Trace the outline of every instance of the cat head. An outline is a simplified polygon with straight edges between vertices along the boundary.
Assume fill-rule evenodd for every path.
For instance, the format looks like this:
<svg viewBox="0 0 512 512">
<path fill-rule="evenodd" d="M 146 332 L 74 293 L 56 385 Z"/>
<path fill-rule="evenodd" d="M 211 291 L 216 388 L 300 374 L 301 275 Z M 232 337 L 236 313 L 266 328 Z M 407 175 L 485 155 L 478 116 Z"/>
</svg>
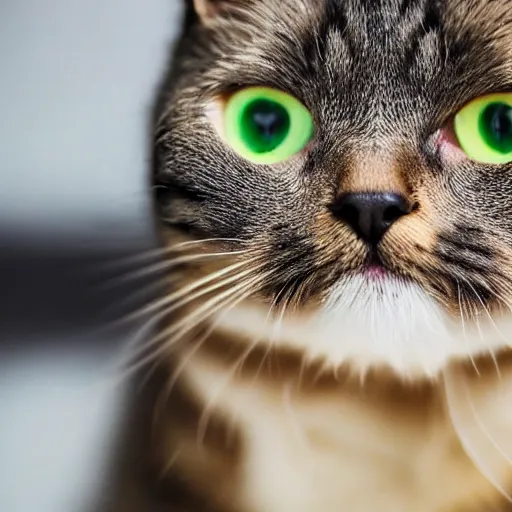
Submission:
<svg viewBox="0 0 512 512">
<path fill-rule="evenodd" d="M 158 209 L 165 231 L 196 240 L 217 240 L 193 246 L 202 253 L 232 253 L 233 280 L 218 288 L 229 295 L 229 290 L 251 291 L 250 304 L 242 302 L 220 323 L 244 333 L 254 324 L 278 345 L 283 344 L 335 365 L 348 361 L 362 368 L 383 363 L 405 373 L 417 371 L 435 373 L 453 358 L 466 358 L 500 351 L 508 347 L 512 304 L 512 14 L 507 1 L 357 0 L 197 0 L 190 3 L 185 30 L 173 66 L 173 80 L 165 89 L 156 129 L 154 182 Z"/>
</svg>

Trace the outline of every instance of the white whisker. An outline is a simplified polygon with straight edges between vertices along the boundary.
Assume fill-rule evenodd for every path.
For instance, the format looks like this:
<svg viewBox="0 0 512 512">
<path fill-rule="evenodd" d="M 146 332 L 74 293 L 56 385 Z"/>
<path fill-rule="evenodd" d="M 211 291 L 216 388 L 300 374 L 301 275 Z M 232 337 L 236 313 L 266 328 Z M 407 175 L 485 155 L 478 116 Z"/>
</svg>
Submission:
<svg viewBox="0 0 512 512">
<path fill-rule="evenodd" d="M 463 308 L 465 309 L 463 305 L 462 298 L 462 293 L 459 281 L 456 278 L 457 288 L 457 294 L 459 309 L 461 317 L 461 323 L 463 336 L 466 343 L 467 349 L 467 353 L 475 370 L 477 375 L 480 376 L 480 372 L 476 364 L 475 360 L 469 347 L 469 342 L 467 334 Z"/>
<path fill-rule="evenodd" d="M 172 304 L 172 311 L 183 306 L 201 297 L 233 282 L 255 271 L 261 267 L 251 268 L 229 277 L 214 284 L 202 290 L 200 288 L 219 278 L 227 275 L 234 271 L 257 260 L 253 259 L 251 260 L 245 260 L 231 265 L 197 280 L 173 293 L 157 300 L 152 303 L 129 315 L 121 320 L 122 323 L 129 322 Z M 190 293 L 199 289 L 195 294 Z"/>
<path fill-rule="evenodd" d="M 215 286 L 209 287 L 205 290 L 195 293 L 190 297 L 186 297 L 182 300 L 164 309 L 164 299 L 166 302 L 170 298 L 160 299 L 159 303 L 160 303 L 159 309 L 163 310 L 151 317 L 151 323 L 157 323 L 164 319 L 174 311 L 185 305 L 191 301 L 198 299 L 202 296 L 212 292 L 219 288 L 218 283 Z M 135 346 L 139 345 L 141 339 L 141 335 L 137 333 L 127 345 L 126 349 L 131 349 Z M 228 284 L 242 277 L 240 274 L 237 274 L 228 280 L 221 281 L 221 286 Z M 136 313 L 137 317 L 147 314 L 151 312 L 146 305 L 144 312 L 143 310 Z M 140 350 L 145 350 L 145 345 Z M 144 326 L 140 329 L 145 330 Z M 128 321 L 126 318 L 122 321 Z"/>
<path fill-rule="evenodd" d="M 179 378 L 194 356 L 201 348 L 218 326 L 222 318 L 238 304 L 248 298 L 254 291 L 252 290 L 248 291 L 244 289 L 240 293 L 236 293 L 226 305 L 223 305 L 222 310 L 218 318 L 213 322 L 211 324 L 203 336 L 193 344 L 190 350 L 185 354 L 180 363 L 174 370 L 172 375 L 165 389 L 166 391 L 164 395 L 160 398 L 155 407 L 155 411 L 162 409 L 162 400 L 166 401 L 170 395 Z M 154 417 L 154 423 L 156 420 L 156 413 Z M 172 339 L 170 343 L 172 344 Z"/>
<path fill-rule="evenodd" d="M 126 378 L 135 373 L 145 366 L 156 360 L 167 351 L 170 351 L 173 346 L 184 340 L 185 336 L 202 322 L 224 306 L 224 303 L 221 304 L 202 315 L 197 321 L 196 323 L 186 326 L 180 330 L 172 329 L 170 328 L 164 332 L 170 336 L 174 334 L 171 339 L 161 345 L 147 356 L 143 357 L 130 366 L 123 372 L 121 372 L 118 378 L 118 382 L 123 382 Z M 163 332 L 151 340 L 149 344 L 151 346 L 164 339 Z M 134 359 L 134 355 L 130 354 L 130 359 Z M 138 351 L 137 355 L 138 355 L 143 351 Z M 122 366 L 126 366 L 125 362 Z"/>
<path fill-rule="evenodd" d="M 291 385 L 289 382 L 284 385 L 282 398 L 283 408 L 292 428 L 299 442 L 306 448 L 310 449 L 310 443 L 304 428 L 302 428 L 294 413 L 293 408 L 291 394 Z"/>
<path fill-rule="evenodd" d="M 194 254 L 167 259 L 167 258 L 154 264 L 130 272 L 121 276 L 115 276 L 104 281 L 101 285 L 102 289 L 113 286 L 118 286 L 129 281 L 135 281 L 139 279 L 170 270 L 184 264 L 190 264 L 204 261 L 210 259 L 242 255 L 247 253 L 249 251 L 234 251 L 230 252 L 206 253 Z"/>
<path fill-rule="evenodd" d="M 257 381 L 260 373 L 267 359 L 273 348 L 273 336 L 271 335 L 269 343 L 267 343 L 267 347 L 259 364 L 254 376 L 252 386 L 253 388 Z M 263 326 L 262 332 L 264 332 L 269 320 L 273 313 L 279 299 L 282 294 L 286 288 L 286 283 L 280 290 L 272 301 L 270 305 L 269 310 L 264 321 Z M 261 341 L 261 335 L 257 340 L 258 342 Z"/>
<path fill-rule="evenodd" d="M 256 347 L 259 341 L 255 341 L 246 349 L 239 359 L 235 362 L 230 370 L 224 374 L 223 378 L 220 383 L 210 395 L 203 409 L 197 428 L 197 442 L 199 447 L 203 446 L 209 421 L 214 409 L 220 398 L 221 393 L 225 390 L 238 371 L 243 365 L 249 356 Z"/>
<path fill-rule="evenodd" d="M 174 250 L 186 248 L 193 246 L 199 245 L 205 243 L 217 243 L 226 242 L 241 243 L 245 242 L 241 239 L 235 238 L 212 238 L 208 239 L 204 239 L 187 241 L 177 244 L 169 246 L 171 250 Z"/>
<path fill-rule="evenodd" d="M 475 317 L 477 326 L 482 342 L 487 344 L 488 353 L 492 359 L 496 369 L 497 374 L 499 379 L 501 379 L 501 374 L 498 362 L 496 356 L 494 352 L 490 346 L 487 340 L 484 336 L 481 329 L 480 323 L 478 320 L 477 314 L 475 312 Z M 498 334 L 502 339 L 506 341 L 501 332 L 494 321 L 491 314 L 482 299 L 473 286 L 469 280 L 464 280 L 472 290 L 475 296 L 480 303 L 483 309 L 496 330 Z"/>
<path fill-rule="evenodd" d="M 182 336 L 187 332 L 197 326 L 203 321 L 225 305 L 224 301 L 229 298 L 235 293 L 259 282 L 261 278 L 257 277 L 247 282 L 243 282 L 215 296 L 204 303 L 192 312 L 159 333 L 148 342 L 135 351 L 134 358 L 146 351 L 171 335 L 175 338 Z M 156 357 L 162 353 L 165 349 L 165 345 L 152 354 L 152 358 Z M 169 310 L 165 310 L 165 315 L 169 314 Z M 191 327 L 189 325 L 193 320 L 194 322 Z"/>
</svg>

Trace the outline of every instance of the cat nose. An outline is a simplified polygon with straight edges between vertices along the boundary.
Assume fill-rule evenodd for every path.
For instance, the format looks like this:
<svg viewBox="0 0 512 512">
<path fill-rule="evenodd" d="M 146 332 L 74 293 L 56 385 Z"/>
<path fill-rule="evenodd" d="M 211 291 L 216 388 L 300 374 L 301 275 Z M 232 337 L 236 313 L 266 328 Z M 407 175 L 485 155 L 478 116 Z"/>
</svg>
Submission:
<svg viewBox="0 0 512 512">
<path fill-rule="evenodd" d="M 411 212 L 411 206 L 408 200 L 401 195 L 393 193 L 346 193 L 341 196 L 332 207 L 333 212 L 336 217 L 351 227 L 358 235 L 363 240 L 373 245 L 379 243 L 383 236 L 390 226 L 400 218 Z"/>
</svg>

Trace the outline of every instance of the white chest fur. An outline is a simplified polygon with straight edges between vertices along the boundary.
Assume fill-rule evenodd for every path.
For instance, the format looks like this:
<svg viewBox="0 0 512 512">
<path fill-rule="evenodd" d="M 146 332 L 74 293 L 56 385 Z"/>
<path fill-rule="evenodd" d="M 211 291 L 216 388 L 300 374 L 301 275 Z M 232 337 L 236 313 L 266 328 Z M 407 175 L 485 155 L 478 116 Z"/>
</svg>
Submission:
<svg viewBox="0 0 512 512">
<path fill-rule="evenodd" d="M 243 510 L 254 512 L 366 512 L 370 511 L 393 512 L 436 512 L 458 510 L 469 511 L 474 504 L 480 503 L 495 492 L 464 453 L 456 435 L 444 415 L 440 404 L 423 411 L 419 406 L 395 416 L 393 410 L 367 402 L 363 399 L 340 390 L 300 397 L 290 387 L 272 388 L 256 383 L 227 380 L 225 370 L 206 360 L 197 359 L 191 363 L 188 373 L 191 384 L 207 403 L 240 427 L 244 442 L 244 455 L 236 499 Z"/>
</svg>

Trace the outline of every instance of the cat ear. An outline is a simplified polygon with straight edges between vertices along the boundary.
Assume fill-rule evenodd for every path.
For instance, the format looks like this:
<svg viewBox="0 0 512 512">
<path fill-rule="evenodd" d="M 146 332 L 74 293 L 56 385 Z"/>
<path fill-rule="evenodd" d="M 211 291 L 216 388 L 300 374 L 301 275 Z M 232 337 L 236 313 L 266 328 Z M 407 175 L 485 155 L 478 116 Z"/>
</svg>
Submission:
<svg viewBox="0 0 512 512">
<path fill-rule="evenodd" d="M 208 23 L 218 17 L 232 13 L 234 14 L 241 11 L 245 7 L 249 5 L 254 0 L 193 0 L 194 8 L 198 16 L 203 23 Z"/>
</svg>

